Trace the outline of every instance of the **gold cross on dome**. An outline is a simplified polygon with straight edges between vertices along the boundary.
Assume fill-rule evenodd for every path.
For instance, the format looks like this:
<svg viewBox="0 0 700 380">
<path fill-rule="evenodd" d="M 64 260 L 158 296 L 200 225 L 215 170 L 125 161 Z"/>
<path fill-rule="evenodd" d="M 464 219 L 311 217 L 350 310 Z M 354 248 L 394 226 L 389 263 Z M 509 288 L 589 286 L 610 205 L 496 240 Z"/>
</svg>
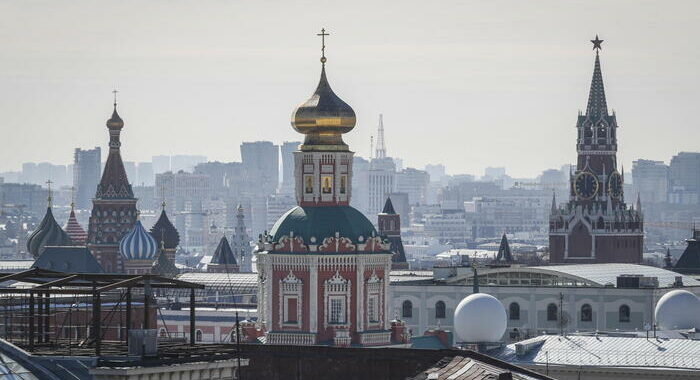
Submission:
<svg viewBox="0 0 700 380">
<path fill-rule="evenodd" d="M 330 34 L 325 32 L 325 28 L 322 28 L 321 33 L 317 34 L 317 36 L 321 36 L 322 40 L 322 55 L 321 62 L 324 63 L 326 62 L 325 51 L 325 36 L 327 36 Z"/>
</svg>

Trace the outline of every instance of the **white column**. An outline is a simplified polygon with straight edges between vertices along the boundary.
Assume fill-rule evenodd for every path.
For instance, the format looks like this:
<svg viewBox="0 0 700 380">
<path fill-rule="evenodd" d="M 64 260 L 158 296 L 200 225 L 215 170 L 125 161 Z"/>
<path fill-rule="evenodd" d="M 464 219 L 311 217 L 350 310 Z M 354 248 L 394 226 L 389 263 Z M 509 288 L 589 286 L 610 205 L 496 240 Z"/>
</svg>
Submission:
<svg viewBox="0 0 700 380">
<path fill-rule="evenodd" d="M 383 280 L 384 286 L 384 291 L 383 306 L 385 311 L 384 314 L 384 329 L 389 329 L 391 325 L 390 322 L 393 315 L 390 310 L 391 306 L 391 299 L 389 282 L 390 284 L 390 277 L 391 261 L 392 260 L 388 259 L 384 269 L 384 276 Z"/>
<path fill-rule="evenodd" d="M 310 321 L 309 320 L 310 331 L 315 334 L 318 330 L 317 322 L 318 324 L 318 272 L 319 266 L 317 257 L 312 257 L 310 268 L 309 283 L 310 288 L 309 289 L 309 311 L 310 311 L 309 315 Z"/>
<path fill-rule="evenodd" d="M 357 325 L 357 332 L 361 332 L 364 331 L 364 282 L 364 272 L 365 268 L 363 259 L 357 256 L 356 261 L 356 293 L 357 311 L 356 315 Z"/>
</svg>

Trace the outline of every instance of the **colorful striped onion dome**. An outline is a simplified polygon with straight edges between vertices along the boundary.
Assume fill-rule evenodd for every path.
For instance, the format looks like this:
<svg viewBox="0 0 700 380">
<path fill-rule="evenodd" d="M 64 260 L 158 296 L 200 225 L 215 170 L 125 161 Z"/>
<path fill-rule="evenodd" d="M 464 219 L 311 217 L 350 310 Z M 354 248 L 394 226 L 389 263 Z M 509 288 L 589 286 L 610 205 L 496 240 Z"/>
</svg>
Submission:
<svg viewBox="0 0 700 380">
<path fill-rule="evenodd" d="M 119 245 L 121 255 L 124 260 L 153 260 L 158 249 L 158 245 L 156 241 L 144 228 L 139 220 L 137 220 L 132 231 L 131 231 L 122 238 Z"/>
<path fill-rule="evenodd" d="M 72 208 L 68 219 L 63 229 L 68 235 L 73 242 L 77 245 L 85 245 L 87 238 L 87 234 L 77 220 L 73 207 Z"/>
</svg>

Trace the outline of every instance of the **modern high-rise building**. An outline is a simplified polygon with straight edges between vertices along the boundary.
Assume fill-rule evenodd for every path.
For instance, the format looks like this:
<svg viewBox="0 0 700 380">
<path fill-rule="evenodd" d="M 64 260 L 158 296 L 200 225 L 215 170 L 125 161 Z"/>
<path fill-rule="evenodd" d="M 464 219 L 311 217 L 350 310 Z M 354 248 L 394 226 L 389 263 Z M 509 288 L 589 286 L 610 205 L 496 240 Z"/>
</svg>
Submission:
<svg viewBox="0 0 700 380">
<path fill-rule="evenodd" d="M 446 167 L 442 164 L 427 164 L 425 167 L 425 171 L 428 172 L 431 182 L 441 182 L 444 176 L 446 178 Z"/>
<path fill-rule="evenodd" d="M 280 146 L 282 161 L 282 178 L 280 192 L 284 194 L 293 195 L 294 191 L 294 159 L 293 152 L 297 150 L 301 142 L 285 142 Z"/>
<path fill-rule="evenodd" d="M 106 124 L 110 136 L 108 156 L 102 176 L 93 199 L 93 207 L 89 221 L 87 246 L 91 253 L 101 265 L 105 272 L 110 273 L 123 271 L 123 263 L 119 251 L 120 240 L 128 233 L 132 231 L 137 220 L 136 199 L 126 173 L 120 153 L 120 134 L 124 124 L 117 112 L 115 100 L 113 114 Z"/>
<path fill-rule="evenodd" d="M 139 162 L 137 169 L 138 185 L 143 186 L 153 186 L 155 182 L 155 176 L 153 168 L 153 164 L 150 162 Z"/>
<path fill-rule="evenodd" d="M 669 172 L 670 189 L 669 200 L 671 203 L 700 205 L 700 152 L 682 152 L 670 159 Z"/>
<path fill-rule="evenodd" d="M 617 125 L 615 113 L 610 114 L 607 107 L 599 55 L 601 39 L 592 40 L 596 52 L 594 70 L 585 114 L 579 113 L 577 123 L 577 152 L 578 156 L 576 170 L 570 177 L 571 190 L 568 203 L 559 208 L 553 196 L 549 221 L 550 227 L 550 263 L 638 263 L 642 262 L 643 242 L 643 225 L 641 205 L 638 197 L 636 207 L 632 208 L 625 203 L 623 186 L 624 180 L 617 166 Z"/>
<path fill-rule="evenodd" d="M 407 168 L 396 173 L 395 177 L 396 181 L 396 192 L 403 192 L 408 194 L 408 200 L 410 205 L 419 204 L 426 204 L 428 187 L 430 180 L 429 174 L 425 171 L 412 168 Z M 404 221 L 408 220 L 407 216 L 404 216 Z"/>
<path fill-rule="evenodd" d="M 279 147 L 268 141 L 258 141 L 256 142 L 243 142 L 240 146 L 241 156 L 247 182 L 254 187 L 253 193 L 262 195 L 265 197 L 276 192 L 279 184 Z"/>
<path fill-rule="evenodd" d="M 633 161 L 632 169 L 633 187 L 635 194 L 639 194 L 640 198 L 644 200 L 645 204 L 650 203 L 662 203 L 667 202 L 668 196 L 669 172 L 669 167 L 662 161 L 657 161 L 640 159 Z"/>
<path fill-rule="evenodd" d="M 92 197 L 95 195 L 95 190 L 100 180 L 101 168 L 101 147 L 95 147 L 94 149 L 84 150 L 77 147 L 74 152 L 73 177 L 73 186 L 75 190 L 75 204 L 78 209 L 90 209 Z"/>
<path fill-rule="evenodd" d="M 394 161 L 390 158 L 375 158 L 370 161 L 370 166 L 367 173 L 368 179 L 368 215 L 374 216 L 376 222 L 376 217 L 382 210 L 386 199 L 388 195 L 396 190 L 396 167 Z"/>
<path fill-rule="evenodd" d="M 159 155 L 157 156 L 152 156 L 152 163 L 154 174 L 164 173 L 172 170 L 171 169 L 170 156 L 164 155 Z"/>
</svg>

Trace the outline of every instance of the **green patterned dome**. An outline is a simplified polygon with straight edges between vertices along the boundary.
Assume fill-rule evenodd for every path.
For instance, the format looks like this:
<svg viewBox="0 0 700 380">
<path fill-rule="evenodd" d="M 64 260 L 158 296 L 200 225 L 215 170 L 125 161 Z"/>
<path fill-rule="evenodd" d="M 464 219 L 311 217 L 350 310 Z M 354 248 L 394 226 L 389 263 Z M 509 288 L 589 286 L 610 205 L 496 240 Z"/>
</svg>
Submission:
<svg viewBox="0 0 700 380">
<path fill-rule="evenodd" d="M 287 212 L 275 223 L 270 232 L 273 241 L 277 241 L 284 236 L 289 236 L 291 231 L 297 237 L 301 237 L 305 244 L 314 244 L 310 238 L 315 238 L 315 243 L 320 245 L 326 237 L 335 237 L 337 231 L 340 237 L 350 238 L 353 243 L 359 243 L 359 237 L 363 237 L 363 241 L 372 236 L 377 236 L 377 232 L 373 224 L 359 211 L 351 206 L 311 207 L 296 206 Z"/>
</svg>

